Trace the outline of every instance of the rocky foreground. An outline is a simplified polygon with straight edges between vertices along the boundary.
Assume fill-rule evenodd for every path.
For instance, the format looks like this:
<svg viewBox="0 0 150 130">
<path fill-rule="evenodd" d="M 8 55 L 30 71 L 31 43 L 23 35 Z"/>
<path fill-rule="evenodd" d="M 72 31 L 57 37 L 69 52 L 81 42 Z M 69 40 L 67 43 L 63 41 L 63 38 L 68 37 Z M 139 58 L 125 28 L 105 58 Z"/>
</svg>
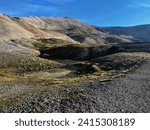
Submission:
<svg viewBox="0 0 150 130">
<path fill-rule="evenodd" d="M 150 69 L 149 64 L 150 66 L 150 60 L 149 60 L 144 64 L 136 70 L 125 76 L 115 79 L 111 81 L 102 81 L 98 78 L 94 79 L 94 81 L 90 82 L 89 81 L 85 82 L 82 81 L 73 86 L 68 86 L 65 90 L 61 90 L 61 88 L 59 88 L 60 90 L 48 92 L 42 92 L 38 94 L 34 94 L 30 97 L 26 98 L 24 102 L 14 107 L 1 108 L 1 112 L 68 112 L 66 113 L 71 112 L 86 112 L 95 113 L 93 112 L 107 113 L 111 112 L 116 113 L 114 112 L 123 113 L 137 113 L 150 112 L 150 86 L 149 88 L 150 80 L 149 82 Z"/>
<path fill-rule="evenodd" d="M 149 112 L 150 108 L 149 99 L 150 101 L 149 80 L 149 69 L 150 61 L 148 53 L 129 53 L 118 53 L 98 58 L 88 61 L 79 61 L 61 60 L 58 62 L 62 65 L 55 66 L 57 68 L 48 68 L 40 70 L 32 70 L 22 71 L 24 72 L 19 71 L 17 76 L 11 73 L 11 75 L 3 74 L 3 77 L 0 81 L 1 82 L 0 87 L 1 96 L 0 105 L 0 112 L 93 112 Z"/>
</svg>

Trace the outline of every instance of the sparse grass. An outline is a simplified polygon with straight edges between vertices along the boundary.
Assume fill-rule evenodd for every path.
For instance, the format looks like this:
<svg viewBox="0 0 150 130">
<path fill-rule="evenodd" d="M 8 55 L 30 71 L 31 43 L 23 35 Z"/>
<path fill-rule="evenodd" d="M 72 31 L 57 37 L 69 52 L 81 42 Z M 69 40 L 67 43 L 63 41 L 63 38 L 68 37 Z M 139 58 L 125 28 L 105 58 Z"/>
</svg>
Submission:
<svg viewBox="0 0 150 130">
<path fill-rule="evenodd" d="M 28 90 L 21 95 L 15 95 L 10 98 L 4 98 L 2 93 L 0 96 L 0 106 L 6 106 L 15 105 L 23 100 L 23 98 L 30 96 L 37 93 L 53 92 L 54 91 L 58 92 L 61 91 L 67 91 L 70 95 L 64 98 L 64 100 L 68 99 L 73 100 L 79 99 L 80 97 L 85 95 L 87 93 L 83 90 L 68 90 L 75 84 L 80 82 L 86 82 L 93 83 L 94 79 L 99 78 L 99 81 L 104 82 L 109 81 L 115 78 L 122 76 L 126 74 L 134 68 L 137 64 L 139 65 L 143 61 L 143 57 L 150 57 L 148 53 L 120 53 L 107 56 L 92 60 L 93 61 L 88 61 L 62 60 L 54 61 L 50 60 L 42 59 L 33 55 L 27 54 L 15 53 L 12 52 L 8 53 L 0 53 L 0 81 L 17 81 L 22 82 L 24 79 L 28 83 L 29 81 L 33 83 Z M 56 47 L 61 46 L 67 46 L 68 43 L 60 40 L 52 41 L 47 43 L 39 41 L 40 42 L 29 44 L 29 48 L 37 49 L 37 50 Z M 58 78 L 56 77 L 48 77 L 44 75 L 47 73 L 38 73 L 41 72 L 47 72 L 52 74 L 62 72 L 67 70 L 71 70 L 72 72 L 76 71 L 71 76 L 66 75 Z M 74 45 L 81 47 L 85 48 L 90 46 L 86 45 Z M 29 73 L 36 74 L 31 76 L 25 76 Z M 48 85 L 43 85 L 41 84 L 48 83 Z"/>
<path fill-rule="evenodd" d="M 10 81 L 11 80 L 15 80 L 19 79 L 19 76 L 11 70 L 4 68 L 6 69 L 1 68 L 0 71 L 0 80 Z"/>
<path fill-rule="evenodd" d="M 110 55 L 99 58 L 93 60 L 93 63 L 96 63 L 98 66 L 102 67 L 100 68 L 106 71 L 109 71 L 113 70 L 120 71 L 120 72 L 125 70 L 129 70 L 136 66 L 140 65 L 144 60 L 144 58 L 136 55 L 127 54 L 123 53 L 124 54 L 120 53 L 115 54 L 111 55 Z"/>
<path fill-rule="evenodd" d="M 0 106 L 15 106 L 16 105 L 21 101 L 22 97 L 23 96 L 15 96 L 11 98 L 7 98 L 3 99 L 5 98 L 0 98 Z"/>
<path fill-rule="evenodd" d="M 36 43 L 32 43 L 32 44 L 34 48 L 34 49 L 39 50 L 41 50 L 54 47 L 55 46 L 57 46 L 50 43 L 44 44 L 46 43 L 38 42 L 34 42 Z"/>
<path fill-rule="evenodd" d="M 49 68 L 52 68 L 56 66 L 60 66 L 61 64 L 55 61 L 44 59 L 39 58 L 31 55 L 20 54 L 16 53 L 1 53 L 0 58 L 1 62 L 0 63 L 0 80 L 16 80 L 24 78 L 24 73 L 29 72 L 36 71 L 45 70 Z"/>
<path fill-rule="evenodd" d="M 40 39 L 36 42 L 31 43 L 34 47 L 34 49 L 38 50 L 42 50 L 51 48 L 63 46 L 63 45 L 72 44 L 70 43 L 69 43 L 66 41 L 59 39 L 46 39 L 48 40 L 44 39 Z"/>
</svg>

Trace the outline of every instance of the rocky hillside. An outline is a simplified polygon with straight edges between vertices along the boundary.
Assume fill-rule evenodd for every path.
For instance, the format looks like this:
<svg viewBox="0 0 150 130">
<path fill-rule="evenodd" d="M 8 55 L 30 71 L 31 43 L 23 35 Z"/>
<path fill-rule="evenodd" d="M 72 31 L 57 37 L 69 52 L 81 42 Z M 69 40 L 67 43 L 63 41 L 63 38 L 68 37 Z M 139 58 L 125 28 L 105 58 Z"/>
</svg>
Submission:
<svg viewBox="0 0 150 130">
<path fill-rule="evenodd" d="M 55 38 L 62 39 L 68 41 L 72 43 L 72 42 L 76 42 L 69 37 L 63 34 L 55 32 L 50 32 L 52 31 L 48 32 L 42 31 L 42 29 L 38 29 L 37 27 L 33 26 L 30 24 L 26 22 L 21 20 L 20 18 L 16 18 L 8 16 L 4 14 L 0 14 L 0 39 L 4 41 L 4 40 L 6 41 L 14 39 L 19 39 L 26 38 L 24 39 L 39 38 Z"/>
<path fill-rule="evenodd" d="M 71 18 L 63 17 L 65 18 L 55 17 L 11 17 L 4 14 L 0 14 L 0 36 L 1 40 L 5 40 L 20 39 L 25 38 L 23 39 L 28 39 L 35 38 L 33 39 L 46 38 L 54 38 L 64 40 L 71 43 L 79 43 L 96 44 L 100 44 L 124 42 L 129 42 L 129 40 L 125 38 L 120 37 L 116 35 L 109 35 L 96 29 L 92 26 L 77 20 Z"/>
<path fill-rule="evenodd" d="M 129 27 L 98 27 L 92 26 L 78 20 L 66 17 L 30 17 L 32 16 L 26 17 L 11 17 L 4 14 L 0 14 L 0 39 L 3 40 L 22 39 L 22 38 L 26 39 L 30 39 L 32 38 L 36 39 L 41 38 L 54 38 L 64 40 L 71 43 L 78 43 L 97 44 L 101 44 L 114 43 L 131 42 L 135 41 L 142 42 L 149 42 L 150 40 L 149 33 L 150 35 L 150 25 L 144 25 Z"/>
<path fill-rule="evenodd" d="M 22 37 L 26 38 L 30 38 L 33 37 L 33 34 L 28 31 L 25 29 L 21 27 L 13 21 L 13 19 L 8 16 L 1 14 L 0 15 L 0 39 L 3 40 L 18 38 L 22 38 Z"/>
<path fill-rule="evenodd" d="M 129 27 L 96 27 L 96 29 L 104 33 L 115 35 L 129 39 L 132 41 L 143 42 L 149 42 L 150 40 L 150 25 L 148 24 L 149 25 L 144 25 Z"/>
<path fill-rule="evenodd" d="M 31 25 L 41 30 L 46 32 L 50 32 L 51 31 L 60 33 L 64 34 L 68 36 L 74 40 L 80 42 L 80 43 L 97 44 L 109 43 L 124 42 L 129 42 L 129 40 L 125 38 L 113 35 L 109 35 L 100 31 L 96 29 L 92 26 L 82 22 L 81 21 L 66 17 L 61 18 L 59 17 L 21 17 L 20 20 L 26 22 Z"/>
</svg>

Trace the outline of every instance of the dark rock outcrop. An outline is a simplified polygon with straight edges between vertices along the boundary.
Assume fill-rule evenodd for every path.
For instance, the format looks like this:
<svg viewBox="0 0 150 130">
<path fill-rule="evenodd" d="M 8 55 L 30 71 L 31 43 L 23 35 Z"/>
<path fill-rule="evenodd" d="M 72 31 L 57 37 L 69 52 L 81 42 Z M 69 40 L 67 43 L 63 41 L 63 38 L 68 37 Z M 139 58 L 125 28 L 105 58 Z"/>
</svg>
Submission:
<svg viewBox="0 0 150 130">
<path fill-rule="evenodd" d="M 41 51 L 41 53 L 40 57 L 44 58 L 53 59 L 66 59 L 83 60 L 88 60 L 102 56 L 103 56 L 114 53 L 118 51 L 118 48 L 115 46 L 105 46 L 87 47 L 79 46 L 69 45 L 67 46 L 63 46 L 50 49 L 44 50 Z"/>
</svg>

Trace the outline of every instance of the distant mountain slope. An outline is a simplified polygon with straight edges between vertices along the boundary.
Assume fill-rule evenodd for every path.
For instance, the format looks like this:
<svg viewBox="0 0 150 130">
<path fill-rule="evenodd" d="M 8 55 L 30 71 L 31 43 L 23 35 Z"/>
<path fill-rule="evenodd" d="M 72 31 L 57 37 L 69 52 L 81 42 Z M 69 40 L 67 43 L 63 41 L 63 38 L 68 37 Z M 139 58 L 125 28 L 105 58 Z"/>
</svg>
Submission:
<svg viewBox="0 0 150 130">
<path fill-rule="evenodd" d="M 13 18 L 16 23 L 23 28 L 32 33 L 33 33 L 35 38 L 53 38 L 65 40 L 69 42 L 74 43 L 75 41 L 71 39 L 71 38 L 64 34 L 59 33 L 55 31 L 50 31 L 52 30 L 47 31 L 37 27 L 35 26 L 38 25 L 36 26 L 41 25 L 40 23 L 38 24 L 33 25 L 25 21 L 20 18 Z"/>
<path fill-rule="evenodd" d="M 98 34 L 105 35 L 105 34 L 99 31 L 98 31 L 93 27 L 87 24 L 77 20 L 71 18 L 61 17 L 21 17 L 19 18 L 42 30 L 46 30 L 61 31 L 65 31 L 65 33 L 69 32 L 74 29 L 79 33 L 96 34 Z"/>
<path fill-rule="evenodd" d="M 97 30 L 92 26 L 82 22 L 81 21 L 70 18 L 63 17 L 21 17 L 20 19 L 23 21 L 28 23 L 37 28 L 42 30 L 43 31 L 47 32 L 52 31 L 58 32 L 64 34 L 65 34 L 74 40 L 79 42 L 82 43 L 97 44 L 97 43 L 101 44 L 108 43 L 113 43 L 117 41 L 118 42 L 129 42 L 128 39 L 122 38 L 117 36 L 109 35 L 98 30 Z"/>
<path fill-rule="evenodd" d="M 75 41 L 69 37 L 67 35 L 52 31 L 50 32 L 46 32 L 33 26 L 32 25 L 27 23 L 28 22 L 23 21 L 19 18 L 16 18 L 8 16 L 4 14 L 0 14 L 0 39 L 1 41 L 5 41 L 15 39 L 19 39 L 26 38 L 24 39 L 39 38 L 56 38 L 68 41 L 68 42 L 75 43 Z"/>
<path fill-rule="evenodd" d="M 96 29 L 105 33 L 109 34 L 116 35 L 120 36 L 125 37 L 132 40 L 133 41 L 145 42 L 149 42 L 150 40 L 150 24 L 146 24 L 148 25 L 142 25 L 130 27 L 96 27 Z"/>
<path fill-rule="evenodd" d="M 0 39 L 3 40 L 9 39 L 20 38 L 29 38 L 33 37 L 33 34 L 29 32 L 15 23 L 10 17 L 6 15 L 0 14 Z"/>
<path fill-rule="evenodd" d="M 26 17 L 11 17 L 4 14 L 0 14 L 0 40 L 5 40 L 20 39 L 24 38 L 25 39 L 29 39 L 33 38 L 35 39 L 44 38 L 48 39 L 49 38 L 54 38 L 63 40 L 69 43 L 77 43 L 77 44 L 81 43 L 93 45 L 93 44 L 97 44 L 102 45 L 110 43 L 114 43 L 131 42 L 136 41 L 145 42 L 150 41 L 150 36 L 149 38 L 150 30 L 150 25 L 145 25 L 130 27 L 95 27 L 75 19 L 70 18 L 66 17 L 30 17 L 32 16 Z"/>
<path fill-rule="evenodd" d="M 26 22 L 31 25 L 39 29 L 48 33 L 51 31 L 61 33 L 66 35 L 70 37 L 76 41 L 83 43 L 103 43 L 103 38 L 107 37 L 107 35 L 106 34 L 101 32 L 97 30 L 93 27 L 89 25 L 74 19 L 70 18 L 65 18 L 57 17 L 59 18 L 53 17 L 21 17 L 20 19 L 25 22 Z"/>
</svg>

